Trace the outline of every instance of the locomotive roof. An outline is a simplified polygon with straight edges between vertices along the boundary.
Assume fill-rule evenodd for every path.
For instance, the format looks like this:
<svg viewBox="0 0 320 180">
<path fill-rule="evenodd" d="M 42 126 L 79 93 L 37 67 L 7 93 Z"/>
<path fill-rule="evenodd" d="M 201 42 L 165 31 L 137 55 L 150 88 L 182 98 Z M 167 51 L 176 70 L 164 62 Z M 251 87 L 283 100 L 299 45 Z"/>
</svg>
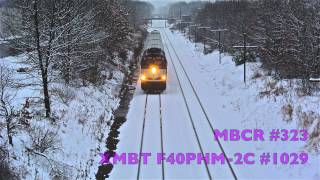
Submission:
<svg viewBox="0 0 320 180">
<path fill-rule="evenodd" d="M 158 48 L 162 50 L 162 51 L 164 50 L 162 42 L 161 35 L 159 31 L 151 31 L 153 32 L 149 33 L 145 43 L 145 47 L 144 50 L 150 49 L 153 48 Z"/>
</svg>

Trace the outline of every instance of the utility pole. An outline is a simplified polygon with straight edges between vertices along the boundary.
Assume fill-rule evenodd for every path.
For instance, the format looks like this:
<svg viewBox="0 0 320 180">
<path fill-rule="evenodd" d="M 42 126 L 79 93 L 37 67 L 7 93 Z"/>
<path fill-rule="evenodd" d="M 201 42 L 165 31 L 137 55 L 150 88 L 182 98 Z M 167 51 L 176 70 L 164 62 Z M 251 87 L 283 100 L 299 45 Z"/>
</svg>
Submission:
<svg viewBox="0 0 320 180">
<path fill-rule="evenodd" d="M 222 32 L 227 31 L 229 30 L 227 29 L 218 29 L 214 30 L 209 30 L 212 32 L 218 32 L 218 37 L 219 35 L 218 40 L 219 55 L 219 64 L 221 64 L 221 53 L 222 49 L 221 36 Z"/>
<path fill-rule="evenodd" d="M 194 35 L 195 43 L 196 45 L 197 37 L 197 26 L 195 26 L 194 31 Z"/>
<path fill-rule="evenodd" d="M 218 34 L 219 38 L 218 39 L 219 43 L 218 45 L 219 51 L 219 64 L 221 64 L 221 48 L 222 50 L 221 45 L 221 31 L 218 31 L 219 36 Z"/>
<path fill-rule="evenodd" d="M 205 55 L 206 49 L 206 29 L 203 29 L 203 41 L 204 49 L 203 50 Z"/>
<path fill-rule="evenodd" d="M 243 46 L 234 46 L 234 48 L 243 48 L 243 61 L 244 67 L 243 65 L 244 69 L 243 74 L 244 83 L 246 83 L 246 64 L 247 58 L 246 56 L 248 47 L 249 48 L 257 48 L 257 46 L 248 46 L 247 43 L 247 33 L 243 33 Z"/>
<path fill-rule="evenodd" d="M 190 25 L 189 28 L 194 28 L 194 38 L 195 44 L 196 46 L 197 36 L 197 27 L 199 27 L 199 25 L 195 25 L 197 24 L 193 25 Z"/>
<path fill-rule="evenodd" d="M 244 83 L 246 83 L 246 54 L 247 50 L 246 45 L 247 47 L 246 40 L 247 34 L 245 33 L 243 33 L 243 44 L 244 42 L 243 46 L 244 50 L 243 56 L 244 66 Z"/>
<path fill-rule="evenodd" d="M 181 25 L 182 21 L 182 9 L 180 5 L 179 9 L 180 7 L 179 14 L 179 20 L 180 18 L 179 22 L 180 20 L 179 27 L 180 32 L 182 32 L 182 23 Z"/>
<path fill-rule="evenodd" d="M 211 28 L 209 27 L 197 27 L 203 31 L 202 35 L 204 47 L 204 53 L 206 49 L 206 30 Z"/>
</svg>

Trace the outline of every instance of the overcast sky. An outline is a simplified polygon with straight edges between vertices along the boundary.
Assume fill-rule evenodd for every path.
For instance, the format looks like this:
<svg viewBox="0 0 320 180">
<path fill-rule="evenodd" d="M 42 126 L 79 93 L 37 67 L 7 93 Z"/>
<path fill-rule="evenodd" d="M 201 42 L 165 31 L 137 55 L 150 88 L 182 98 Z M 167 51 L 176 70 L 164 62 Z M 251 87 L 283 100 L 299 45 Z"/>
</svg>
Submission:
<svg viewBox="0 0 320 180">
<path fill-rule="evenodd" d="M 183 1 L 189 2 L 192 1 L 206 1 L 204 0 L 146 0 L 144 1 L 148 1 L 152 3 L 156 6 L 161 6 L 165 5 L 169 3 Z M 207 1 L 209 0 L 205 0 Z"/>
<path fill-rule="evenodd" d="M 151 2 L 156 5 L 160 5 L 164 3 L 177 2 L 180 0 L 145 0 Z"/>
</svg>

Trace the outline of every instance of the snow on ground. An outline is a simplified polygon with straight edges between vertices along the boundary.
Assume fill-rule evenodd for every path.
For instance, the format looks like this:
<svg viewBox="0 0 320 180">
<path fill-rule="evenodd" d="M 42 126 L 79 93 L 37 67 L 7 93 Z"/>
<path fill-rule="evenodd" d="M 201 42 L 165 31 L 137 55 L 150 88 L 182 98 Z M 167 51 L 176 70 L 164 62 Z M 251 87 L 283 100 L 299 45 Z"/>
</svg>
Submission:
<svg viewBox="0 0 320 180">
<path fill-rule="evenodd" d="M 18 69 L 23 68 L 27 71 L 29 71 L 29 65 L 23 63 L 27 58 L 25 54 L 14 57 L 8 57 L 0 59 L 0 65 L 9 68 L 13 70 L 15 82 L 20 84 L 12 92 L 17 91 L 14 101 L 14 105 L 17 110 L 21 110 L 26 104 L 26 99 L 31 106 L 25 109 L 35 115 L 29 122 L 29 126 L 20 125 L 13 137 L 14 146 L 10 148 L 10 166 L 15 168 L 15 172 L 23 179 L 53 179 L 54 177 L 62 179 L 95 179 L 95 174 L 99 165 L 100 158 L 99 153 L 105 151 L 105 140 L 109 130 L 108 122 L 111 118 L 113 110 L 118 107 L 119 99 L 116 92 L 118 92 L 123 78 L 123 74 L 117 71 L 114 72 L 114 78 L 104 85 L 97 87 L 92 86 L 82 87 L 69 87 L 57 82 L 51 84 L 51 97 L 53 116 L 56 122 L 38 117 L 36 112 L 43 113 L 41 98 L 41 86 L 36 85 L 39 81 L 37 74 L 34 72 L 17 72 Z M 46 137 L 49 147 L 43 150 L 35 148 L 38 141 L 36 137 Z M 0 132 L 0 138 L 0 144 L 6 143 L 6 131 L 4 127 Z M 0 125 L 4 125 L 2 118 Z"/>
<path fill-rule="evenodd" d="M 176 49 L 178 54 L 182 60 L 188 74 L 208 112 L 214 126 L 218 129 L 262 129 L 266 132 L 270 132 L 273 129 L 301 129 L 306 128 L 310 133 L 318 134 L 320 125 L 320 96 L 298 96 L 294 84 L 290 87 L 288 82 L 284 80 L 278 82 L 267 76 L 260 68 L 259 63 L 250 63 L 248 66 L 248 82 L 246 86 L 243 82 L 243 66 L 236 67 L 230 56 L 226 55 L 222 60 L 222 64 L 219 64 L 218 57 L 218 51 L 208 55 L 204 55 L 200 52 L 201 46 L 196 46 L 177 32 L 172 33 L 168 30 L 166 31 Z M 305 151 L 309 153 L 309 163 L 295 167 L 282 165 L 274 166 L 264 166 L 259 165 L 247 166 L 235 166 L 240 178 L 273 178 L 316 179 L 320 177 L 319 135 L 305 142 L 222 142 L 228 154 L 232 154 L 236 152 L 253 152 L 257 154 L 264 152 L 298 152 Z M 288 105 L 292 106 L 292 115 L 285 110 Z M 256 72 L 262 73 L 262 77 L 253 78 Z M 313 114 L 312 118 L 307 114 Z M 313 122 L 307 123 L 308 119 Z M 308 124 L 303 127 L 302 124 Z"/>
<path fill-rule="evenodd" d="M 238 165 L 232 164 L 238 179 L 320 179 L 319 131 L 320 98 L 318 94 L 311 96 L 297 94 L 297 80 L 287 81 L 289 80 L 276 81 L 260 68 L 260 63 L 248 63 L 247 85 L 243 83 L 243 66 L 235 66 L 231 56 L 224 54 L 221 65 L 218 60 L 219 54 L 215 52 L 203 56 L 201 44 L 196 45 L 177 32 L 172 32 L 168 29 L 159 28 L 165 45 L 170 43 L 164 38 L 164 32 L 167 34 L 184 66 L 215 129 L 235 129 L 239 130 L 248 129 L 262 129 L 265 134 L 265 141 L 221 141 L 228 157 L 234 157 L 234 153 L 256 153 L 255 165 Z M 164 152 L 169 153 L 187 152 L 198 153 L 199 150 L 182 95 L 177 78 L 170 60 L 168 66 L 168 86 L 166 91 L 161 95 L 163 108 L 163 132 Z M 159 99 L 154 95 L 148 95 L 145 126 L 143 123 L 143 115 L 146 96 L 138 85 L 137 90 L 131 103 L 126 123 L 121 127 L 120 132 L 117 153 L 138 153 L 140 146 L 142 127 L 146 128 L 142 151 L 153 154 L 160 151 L 159 105 Z M 171 57 L 173 62 L 177 67 L 178 75 L 181 80 L 183 90 L 186 96 L 199 138 L 205 152 L 219 152 L 219 148 L 213 140 L 213 135 L 210 131 L 185 75 L 171 48 L 165 50 L 168 61 Z M 294 153 L 307 152 L 309 156 L 308 163 L 303 165 L 260 165 L 259 156 L 264 153 Z M 193 179 L 199 178 L 208 179 L 203 165 L 191 164 L 187 166 L 165 164 L 164 170 L 165 178 L 170 179 L 188 178 Z M 312 137 L 306 142 L 273 142 L 269 141 L 269 132 L 273 129 L 307 129 Z M 111 179 L 130 179 L 137 177 L 138 165 L 128 165 L 116 164 L 111 174 Z M 147 165 L 141 165 L 140 176 L 155 179 L 161 178 L 161 168 L 147 168 L 146 166 L 154 167 L 154 159 Z M 232 177 L 225 166 L 210 165 L 209 169 L 214 179 L 224 179 Z M 154 27 L 159 27 L 157 23 L 153 22 Z M 173 56 L 169 57 L 170 52 Z"/>
</svg>

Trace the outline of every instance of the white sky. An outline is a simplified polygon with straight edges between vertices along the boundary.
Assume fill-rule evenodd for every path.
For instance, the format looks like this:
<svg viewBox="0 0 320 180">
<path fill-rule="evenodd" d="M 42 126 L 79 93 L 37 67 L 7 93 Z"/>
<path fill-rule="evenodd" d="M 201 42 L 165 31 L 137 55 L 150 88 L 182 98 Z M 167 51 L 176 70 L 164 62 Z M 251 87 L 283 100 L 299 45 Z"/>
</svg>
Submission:
<svg viewBox="0 0 320 180">
<path fill-rule="evenodd" d="M 169 3 L 183 1 L 187 2 L 194 1 L 209 1 L 207 0 L 144 0 L 150 2 L 151 2 L 155 5 L 163 5 Z M 215 1 L 213 0 L 212 0 L 210 1 Z"/>
</svg>

